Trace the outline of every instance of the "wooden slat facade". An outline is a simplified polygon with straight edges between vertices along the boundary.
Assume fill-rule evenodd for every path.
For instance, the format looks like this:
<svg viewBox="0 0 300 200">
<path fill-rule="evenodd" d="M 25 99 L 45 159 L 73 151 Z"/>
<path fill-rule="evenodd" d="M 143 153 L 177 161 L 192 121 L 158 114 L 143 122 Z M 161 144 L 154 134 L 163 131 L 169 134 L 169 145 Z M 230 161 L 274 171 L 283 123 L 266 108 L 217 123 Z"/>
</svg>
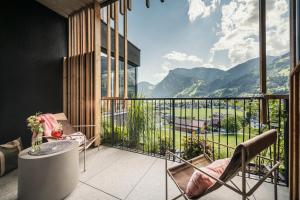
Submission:
<svg viewBox="0 0 300 200">
<path fill-rule="evenodd" d="M 92 91 L 94 87 L 93 79 L 92 74 L 93 76 L 95 68 L 94 65 L 94 52 L 90 52 L 82 55 L 78 55 L 66 58 L 66 66 L 64 69 L 64 81 L 66 85 L 64 88 L 64 112 L 68 117 L 72 125 L 93 125 L 94 123 L 92 119 L 93 107 L 93 95 L 94 91 Z M 91 130 L 85 130 L 79 130 L 85 132 L 89 137 Z"/>
<path fill-rule="evenodd" d="M 115 48 L 114 55 L 114 59 L 115 57 L 114 64 L 114 97 L 119 97 L 119 3 L 117 0 L 114 4 L 114 39 L 115 37 L 114 46 L 114 50 Z"/>
<path fill-rule="evenodd" d="M 65 58 L 64 65 L 64 112 L 66 114 L 72 125 L 92 125 L 95 127 L 81 128 L 79 130 L 87 135 L 88 138 L 99 135 L 101 124 L 100 119 L 101 79 L 100 75 L 101 73 L 101 37 L 100 32 L 101 28 L 100 17 L 100 6 L 98 2 L 94 2 L 96 3 L 80 10 L 69 17 L 69 35 L 68 58 Z M 100 74 L 97 77 L 96 74 Z M 100 141 L 96 141 L 98 144 Z"/>
<path fill-rule="evenodd" d="M 94 3 L 73 13 L 69 18 L 68 49 L 68 57 L 64 59 L 63 65 L 64 97 L 63 99 L 64 111 L 72 125 L 93 125 L 93 127 L 84 128 L 79 130 L 86 134 L 88 138 L 101 135 L 101 57 L 102 45 L 101 38 L 103 38 L 101 28 L 103 22 L 101 18 L 101 8 L 98 2 L 94 0 Z M 120 54 L 119 43 L 119 8 L 119 1 L 116 1 L 113 5 L 107 6 L 106 10 L 107 24 L 107 28 L 111 25 L 110 21 L 113 7 L 114 33 L 113 54 L 115 59 L 114 66 L 114 97 L 119 97 L 119 58 Z M 107 82 L 108 96 L 111 96 L 111 60 L 112 48 L 111 35 L 112 29 L 106 28 L 105 39 L 105 47 L 107 55 Z M 124 85 L 127 87 L 128 50 L 127 27 L 127 6 L 128 0 L 122 1 L 124 18 L 124 38 L 122 42 L 125 66 L 124 72 L 125 76 Z M 126 95 L 128 90 L 125 87 Z M 98 144 L 99 140 L 95 142 Z"/>
<path fill-rule="evenodd" d="M 101 10 L 99 2 L 95 2 L 94 5 L 94 29 L 95 31 L 94 36 L 95 34 L 94 41 L 94 50 L 95 54 L 94 61 L 94 69 L 95 67 L 94 73 L 92 77 L 94 77 L 94 83 L 93 81 L 94 86 L 94 90 L 93 99 L 94 101 L 92 105 L 94 106 L 93 109 L 94 114 L 93 115 L 93 119 L 95 126 L 95 130 L 94 135 L 99 137 L 100 139 L 101 124 Z M 100 140 L 98 140 L 94 143 L 97 145 L 100 144 Z"/>
<path fill-rule="evenodd" d="M 68 62 L 66 57 L 64 57 L 63 60 L 63 92 L 64 90 L 63 95 L 63 112 L 66 113 L 67 113 L 68 101 L 68 91 L 67 93 L 68 85 L 68 72 L 67 74 L 68 68 Z"/>
<path fill-rule="evenodd" d="M 107 86 L 106 84 L 107 90 L 107 97 L 111 97 L 111 52 L 111 28 L 107 28 L 106 31 L 106 41 L 107 59 L 107 78 Z M 107 27 L 110 27 L 111 25 L 110 21 L 111 11 L 111 6 L 107 6 L 107 22 Z"/>
<path fill-rule="evenodd" d="M 123 4 L 122 3 L 123 9 L 124 18 L 123 16 L 124 37 L 124 98 L 127 98 L 128 96 L 128 38 L 127 31 L 128 33 L 127 14 L 127 0 L 122 0 Z"/>
<path fill-rule="evenodd" d="M 89 6 L 82 10 L 69 17 L 69 48 L 68 46 L 69 51 L 68 53 L 69 57 L 77 55 L 80 55 L 89 52 L 93 52 L 94 50 L 94 36 L 95 38 L 94 29 L 94 10 L 93 8 Z"/>
</svg>

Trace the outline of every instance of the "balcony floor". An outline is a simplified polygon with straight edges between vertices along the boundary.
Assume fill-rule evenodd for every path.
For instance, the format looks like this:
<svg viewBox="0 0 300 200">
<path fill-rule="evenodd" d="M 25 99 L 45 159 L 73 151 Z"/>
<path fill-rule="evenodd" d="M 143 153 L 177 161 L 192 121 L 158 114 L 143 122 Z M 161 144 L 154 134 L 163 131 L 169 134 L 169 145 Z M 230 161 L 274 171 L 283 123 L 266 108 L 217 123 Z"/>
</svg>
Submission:
<svg viewBox="0 0 300 200">
<path fill-rule="evenodd" d="M 96 199 L 103 200 L 114 200 L 118 199 L 135 200 L 157 200 L 164 199 L 165 190 L 164 181 L 164 160 L 162 159 L 112 148 L 108 147 L 101 147 L 99 151 L 92 149 L 87 152 L 87 171 L 80 174 L 80 181 L 74 192 L 65 199 L 70 200 L 92 200 Z M 0 195 L 1 199 L 17 199 L 17 169 L 0 179 Z M 222 186 L 220 189 L 202 198 L 203 199 L 218 199 L 227 200 L 241 199 L 241 197 L 233 192 Z M 263 199 L 261 200 L 273 199 L 273 185 L 265 182 L 254 194 L 256 200 Z M 279 199 L 284 200 L 289 198 L 287 187 L 279 186 L 278 191 Z M 170 179 L 169 181 L 169 191 L 170 197 L 174 197 L 180 193 Z M 241 177 L 235 177 L 235 182 L 240 185 Z M 248 180 L 250 185 L 256 184 L 256 180 Z M 82 153 L 80 163 L 82 170 Z M 175 163 L 169 162 L 171 166 Z M 250 199 L 254 199 L 252 196 Z"/>
</svg>

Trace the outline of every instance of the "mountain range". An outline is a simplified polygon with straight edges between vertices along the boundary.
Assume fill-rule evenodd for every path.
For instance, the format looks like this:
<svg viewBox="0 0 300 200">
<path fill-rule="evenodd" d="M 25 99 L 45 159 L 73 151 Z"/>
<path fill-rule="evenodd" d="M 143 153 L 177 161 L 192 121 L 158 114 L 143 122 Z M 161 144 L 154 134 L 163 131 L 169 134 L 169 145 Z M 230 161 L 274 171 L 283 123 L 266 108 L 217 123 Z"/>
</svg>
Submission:
<svg viewBox="0 0 300 200">
<path fill-rule="evenodd" d="M 259 94 L 259 58 L 254 58 L 237 65 L 228 70 L 224 70 L 213 68 L 197 67 L 189 69 L 183 68 L 177 68 L 169 71 L 165 78 L 155 85 L 147 82 L 140 82 L 138 85 L 138 95 L 146 97 L 221 97 L 252 96 Z M 289 60 L 289 53 L 277 57 L 267 56 L 267 83 L 268 93 L 277 94 L 288 94 L 288 90 Z"/>
</svg>

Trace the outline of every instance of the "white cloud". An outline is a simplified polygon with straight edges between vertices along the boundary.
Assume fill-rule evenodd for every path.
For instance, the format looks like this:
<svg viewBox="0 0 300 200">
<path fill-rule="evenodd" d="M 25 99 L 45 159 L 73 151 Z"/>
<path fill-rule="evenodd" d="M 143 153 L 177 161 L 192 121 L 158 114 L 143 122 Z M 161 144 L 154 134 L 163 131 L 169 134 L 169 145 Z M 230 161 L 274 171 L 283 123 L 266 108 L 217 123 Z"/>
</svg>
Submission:
<svg viewBox="0 0 300 200">
<path fill-rule="evenodd" d="M 204 18 L 210 16 L 211 13 L 215 10 L 217 5 L 219 4 L 219 0 L 211 0 L 208 2 L 204 0 L 188 0 L 189 5 L 188 14 L 190 22 L 194 22 L 198 17 L 200 18 Z"/>
<path fill-rule="evenodd" d="M 208 68 L 215 68 L 223 70 L 226 70 L 226 66 L 221 64 L 213 63 L 207 63 L 203 64 L 203 67 Z"/>
<path fill-rule="evenodd" d="M 160 72 L 154 74 L 154 77 L 158 80 L 157 82 L 163 79 L 169 72 L 171 70 L 178 68 L 178 65 L 179 63 L 185 67 L 183 68 L 194 68 L 196 63 L 198 67 L 200 64 L 203 65 L 203 60 L 200 58 L 194 55 L 189 55 L 185 53 L 174 51 L 171 52 L 163 56 L 163 58 L 167 59 L 161 64 Z"/>
<path fill-rule="evenodd" d="M 259 12 L 259 5 L 257 0 L 233 0 L 222 7 L 222 12 L 220 32 L 218 33 L 219 39 L 213 46 L 210 51 L 212 55 L 211 62 L 214 62 L 217 52 L 226 52 L 232 66 L 236 64 L 255 57 L 258 57 L 259 53 Z M 286 0 L 267 0 L 267 22 L 266 20 L 267 27 L 267 54 L 275 56 L 280 55 L 288 51 L 289 43 L 288 13 L 288 5 Z"/>
<path fill-rule="evenodd" d="M 267 52 L 271 55 L 275 55 L 273 56 L 279 55 L 289 50 L 289 26 L 288 5 L 286 1 L 284 0 L 278 0 L 274 2 L 274 0 L 272 0 L 273 4 L 269 6 L 270 10 L 267 14 Z"/>
<path fill-rule="evenodd" d="M 154 74 L 154 77 L 159 80 L 156 82 L 158 82 L 164 78 L 172 68 L 172 66 L 170 62 L 164 62 L 161 66 L 162 71 L 158 73 Z"/>
<path fill-rule="evenodd" d="M 163 58 L 167 58 L 165 59 L 181 62 L 188 62 L 199 63 L 203 63 L 203 60 L 200 58 L 194 55 L 189 55 L 185 53 L 175 51 L 171 51 L 173 52 L 167 54 L 163 56 Z"/>
</svg>

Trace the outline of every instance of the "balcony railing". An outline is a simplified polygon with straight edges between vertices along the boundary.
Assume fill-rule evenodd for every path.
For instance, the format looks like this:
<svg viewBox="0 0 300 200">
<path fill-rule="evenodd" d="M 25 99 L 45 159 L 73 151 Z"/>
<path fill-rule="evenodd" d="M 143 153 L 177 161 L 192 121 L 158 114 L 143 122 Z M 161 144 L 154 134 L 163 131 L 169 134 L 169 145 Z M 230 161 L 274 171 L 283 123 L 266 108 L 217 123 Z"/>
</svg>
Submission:
<svg viewBox="0 0 300 200">
<path fill-rule="evenodd" d="M 167 149 L 184 158 L 188 159 L 196 156 L 200 154 L 204 151 L 210 154 L 213 159 L 218 159 L 227 157 L 231 157 L 234 149 L 237 145 L 269 129 L 277 129 L 278 133 L 278 155 L 277 160 L 281 161 L 280 172 L 280 180 L 286 183 L 288 174 L 288 97 L 284 96 L 269 96 L 268 98 L 256 97 L 252 98 L 248 97 L 224 98 L 135 98 L 131 99 L 111 98 L 106 98 L 102 99 L 102 139 L 103 143 L 112 146 L 153 156 L 162 157 Z M 272 148 L 261 153 L 261 156 L 251 162 L 248 167 L 249 174 L 255 174 L 257 178 L 264 173 L 264 169 L 271 167 L 272 163 L 270 161 L 272 153 Z M 266 114 L 267 120 L 265 124 L 261 123 L 263 100 L 267 98 L 266 105 L 267 110 Z M 168 158 L 175 161 L 173 157 Z"/>
</svg>

